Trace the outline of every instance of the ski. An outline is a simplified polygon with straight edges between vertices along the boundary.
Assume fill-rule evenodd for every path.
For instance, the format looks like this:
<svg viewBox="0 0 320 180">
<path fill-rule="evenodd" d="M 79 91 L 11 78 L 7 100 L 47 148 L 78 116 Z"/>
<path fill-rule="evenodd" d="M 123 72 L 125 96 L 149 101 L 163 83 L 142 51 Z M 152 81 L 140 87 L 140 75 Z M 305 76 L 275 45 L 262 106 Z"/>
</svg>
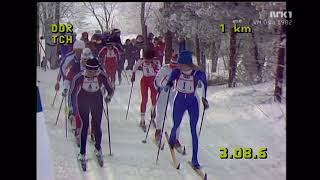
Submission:
<svg viewBox="0 0 320 180">
<path fill-rule="evenodd" d="M 82 171 L 86 171 L 87 169 L 87 160 L 83 160 L 77 159 L 77 162 L 78 160 L 81 167 Z"/>
<path fill-rule="evenodd" d="M 101 156 L 95 155 L 98 163 L 100 167 L 103 167 L 104 163 L 103 158 L 103 156 Z"/>
<path fill-rule="evenodd" d="M 184 145 L 182 150 L 182 147 L 179 148 L 175 147 L 176 151 L 181 154 L 184 155 L 186 155 L 186 150 Z"/>
<path fill-rule="evenodd" d="M 179 164 L 176 158 L 176 155 L 174 149 L 175 148 L 171 148 L 169 142 L 169 137 L 166 131 L 165 134 L 169 147 L 172 158 L 174 165 L 174 166 L 176 169 L 180 169 L 180 162 Z"/>
<path fill-rule="evenodd" d="M 203 180 L 207 180 L 207 173 L 203 170 L 200 168 L 198 168 L 194 167 L 190 161 L 188 161 L 188 163 L 191 167 Z"/>
</svg>

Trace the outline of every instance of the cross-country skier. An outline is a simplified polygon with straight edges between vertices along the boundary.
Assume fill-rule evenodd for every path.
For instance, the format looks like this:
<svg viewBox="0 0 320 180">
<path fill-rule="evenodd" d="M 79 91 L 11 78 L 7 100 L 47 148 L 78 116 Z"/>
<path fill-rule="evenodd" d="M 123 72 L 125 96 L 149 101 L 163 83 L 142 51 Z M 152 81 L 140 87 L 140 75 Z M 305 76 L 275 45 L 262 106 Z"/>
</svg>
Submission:
<svg viewBox="0 0 320 180">
<path fill-rule="evenodd" d="M 140 81 L 140 86 L 142 99 L 140 109 L 141 113 L 141 117 L 140 126 L 145 131 L 146 127 L 145 122 L 145 118 L 146 106 L 148 99 L 148 92 L 150 88 L 151 94 L 152 108 L 151 113 L 154 117 L 156 116 L 152 114 L 155 114 L 154 110 L 156 103 L 157 91 L 155 88 L 154 83 L 155 77 L 161 66 L 159 60 L 155 59 L 154 58 L 154 51 L 150 49 L 148 49 L 144 51 L 144 56 L 143 54 L 144 59 L 141 59 L 137 61 L 134 66 L 131 80 L 132 84 L 135 80 L 135 73 L 140 66 L 142 67 L 143 75 Z"/>
<path fill-rule="evenodd" d="M 77 105 L 81 119 L 81 134 L 80 153 L 78 154 L 78 158 L 83 164 L 86 160 L 85 156 L 86 152 L 86 146 L 87 138 L 89 123 L 89 115 L 91 112 L 92 120 L 95 124 L 95 153 L 98 159 L 102 160 L 101 142 L 102 136 L 101 126 L 101 122 L 103 111 L 103 98 L 107 104 L 110 102 L 113 95 L 114 90 L 111 88 L 110 83 L 105 73 L 99 69 L 99 64 L 98 59 L 95 58 L 87 60 L 86 69 L 77 74 L 72 81 L 69 93 L 68 94 L 69 97 L 77 95 Z M 108 92 L 107 96 L 101 93 L 102 84 Z M 80 88 L 79 92 L 78 92 L 77 88 Z"/>
<path fill-rule="evenodd" d="M 176 86 L 177 94 L 174 100 L 173 113 L 174 125 L 171 131 L 169 143 L 173 149 L 177 139 L 176 132 L 182 120 L 184 112 L 187 110 L 190 118 L 190 123 L 192 138 L 193 153 L 192 158 L 192 164 L 196 169 L 200 168 L 200 165 L 198 161 L 198 145 L 197 124 L 199 116 L 199 99 L 197 94 L 195 90 L 198 83 L 200 80 L 203 84 L 202 102 L 205 110 L 210 107 L 206 98 L 207 84 L 205 72 L 198 70 L 192 70 L 193 65 L 192 60 L 192 53 L 187 50 L 183 50 L 179 55 L 178 62 L 180 65 L 180 69 L 176 69 L 172 71 L 171 75 L 165 88 L 166 91 L 173 86 L 173 81 L 176 81 Z"/>
<path fill-rule="evenodd" d="M 154 82 L 156 87 L 159 94 L 157 101 L 156 108 L 156 124 L 155 139 L 158 145 L 161 135 L 161 130 L 163 122 L 165 115 L 165 109 L 167 101 L 168 94 L 169 93 L 163 90 L 167 83 L 172 71 L 178 67 L 178 54 L 174 53 L 172 57 L 170 64 L 166 64 L 162 66 L 160 70 L 157 74 Z M 179 141 L 179 136 L 180 128 L 179 126 L 176 132 L 176 139 L 177 139 L 174 147 L 176 148 L 178 152 L 182 153 L 183 151 L 181 145 Z M 173 101 L 176 94 L 176 90 L 172 87 L 170 91 L 169 101 L 168 101 L 171 108 L 172 110 L 173 106 Z"/>
<path fill-rule="evenodd" d="M 72 63 L 71 67 L 68 73 L 65 82 L 64 80 L 64 85 L 66 89 L 63 91 L 68 92 L 71 82 L 76 74 L 85 69 L 87 60 L 94 57 L 90 49 L 89 48 L 85 48 L 82 53 L 81 56 L 80 64 L 76 62 L 76 61 Z M 72 105 L 72 110 L 70 111 L 70 115 L 69 120 L 73 122 L 76 121 L 76 125 L 75 136 L 77 141 L 77 145 L 80 146 L 80 127 L 81 129 L 80 116 L 78 110 L 77 112 L 76 96 L 72 97 L 71 98 L 72 102 L 71 107 Z M 94 125 L 95 127 L 94 121 L 91 121 L 91 139 L 93 143 L 95 141 L 94 134 L 95 133 L 94 130 L 95 130 Z M 80 69 L 79 67 L 80 65 Z"/>
<path fill-rule="evenodd" d="M 101 65 L 102 63 L 102 68 L 105 69 L 105 70 L 107 74 L 109 78 L 110 76 L 112 86 L 114 89 L 115 85 L 115 80 L 116 74 L 118 67 L 118 62 L 120 59 L 120 53 L 117 47 L 114 46 L 111 42 L 107 42 L 105 47 L 102 48 L 98 55 L 98 58 Z"/>
<path fill-rule="evenodd" d="M 64 61 L 65 58 L 71 53 L 72 53 L 73 49 L 73 43 L 75 42 L 76 38 L 76 33 L 71 33 L 73 34 L 67 33 L 67 34 L 65 33 L 60 34 L 64 36 L 67 35 L 72 35 L 74 41 L 72 41 L 72 44 L 59 44 L 58 47 L 58 54 L 61 55 L 59 64 L 61 65 L 62 61 Z M 59 72 L 56 80 L 55 89 L 57 91 L 59 91 L 60 85 L 60 81 L 62 77 L 60 70 Z"/>
<path fill-rule="evenodd" d="M 67 97 L 67 95 L 70 85 L 70 83 L 76 74 L 78 74 L 81 70 L 81 57 L 83 50 L 85 46 L 84 42 L 80 40 L 76 40 L 73 47 L 74 50 L 63 60 L 60 66 L 60 72 L 64 80 L 63 82 L 64 84 L 64 89 L 62 93 L 62 97 Z M 80 121 L 80 117 L 81 116 L 77 115 L 76 96 L 72 96 L 70 100 L 67 100 L 73 103 L 69 105 L 69 119 L 72 123 L 75 120 L 76 127 L 75 134 L 74 134 L 76 138 L 77 142 L 78 145 L 79 143 L 79 134 L 81 126 Z"/>
<path fill-rule="evenodd" d="M 110 40 L 113 44 L 119 51 L 120 59 L 118 59 L 118 64 L 117 71 L 119 84 L 121 84 L 122 79 L 121 74 L 124 69 L 125 56 L 124 53 L 123 45 L 121 41 L 121 33 L 120 29 L 112 29 Z"/>
</svg>

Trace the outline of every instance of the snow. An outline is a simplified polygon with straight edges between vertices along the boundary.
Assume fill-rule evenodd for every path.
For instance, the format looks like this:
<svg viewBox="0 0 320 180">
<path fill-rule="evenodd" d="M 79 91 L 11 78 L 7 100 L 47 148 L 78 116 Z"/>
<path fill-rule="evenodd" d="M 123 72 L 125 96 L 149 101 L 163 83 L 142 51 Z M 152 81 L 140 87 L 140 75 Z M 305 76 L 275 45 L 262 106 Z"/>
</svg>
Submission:
<svg viewBox="0 0 320 180">
<path fill-rule="evenodd" d="M 93 145 L 88 141 L 87 146 L 87 157 L 89 158 L 87 172 L 81 171 L 76 159 L 76 155 L 79 151 L 76 145 L 73 135 L 68 130 L 68 138 L 65 137 L 65 125 L 63 107 L 56 127 L 55 122 L 61 100 L 61 89 L 58 93 L 54 107 L 50 106 L 55 95 L 54 86 L 55 80 L 58 72 L 50 70 L 44 72 L 38 68 L 37 77 L 46 123 L 54 162 L 55 180 L 85 179 L 90 180 L 94 179 L 115 180 L 132 180 L 139 179 L 157 180 L 161 179 L 172 180 L 189 180 L 200 179 L 198 175 L 191 169 L 187 163 L 191 159 L 192 151 L 191 136 L 189 124 L 189 119 L 186 113 L 181 125 L 180 141 L 186 145 L 187 156 L 176 155 L 181 162 L 181 170 L 173 169 L 171 156 L 167 144 L 160 154 L 157 165 L 156 161 L 157 149 L 151 140 L 154 136 L 155 129 L 151 127 L 146 145 L 141 142 L 146 136 L 138 126 L 140 118 L 140 93 L 139 80 L 142 72 L 138 71 L 132 94 L 131 104 L 127 122 L 125 118 L 131 85 L 123 78 L 122 85 L 116 87 L 116 91 L 109 107 L 111 134 L 112 156 L 109 156 L 107 125 L 104 114 L 102 121 L 102 131 L 103 135 L 102 144 L 105 166 L 100 168 L 94 158 Z M 244 87 L 228 88 L 224 85 L 220 86 L 208 87 L 208 100 L 211 107 L 206 111 L 199 142 L 199 161 L 207 173 L 209 179 L 226 180 L 286 180 L 286 105 L 272 102 L 272 94 L 274 81 L 253 86 Z M 262 147 L 267 147 L 268 159 L 220 159 L 220 147 L 227 147 L 231 153 L 235 147 L 251 147 L 255 153 Z M 165 123 L 165 130 L 169 132 L 173 122 L 170 117 Z M 146 117 L 150 117 L 150 111 L 148 107 Z M 203 114 L 201 108 L 199 116 Z M 201 116 L 198 125 L 200 127 Z M 171 117 L 170 110 L 168 116 Z"/>
</svg>

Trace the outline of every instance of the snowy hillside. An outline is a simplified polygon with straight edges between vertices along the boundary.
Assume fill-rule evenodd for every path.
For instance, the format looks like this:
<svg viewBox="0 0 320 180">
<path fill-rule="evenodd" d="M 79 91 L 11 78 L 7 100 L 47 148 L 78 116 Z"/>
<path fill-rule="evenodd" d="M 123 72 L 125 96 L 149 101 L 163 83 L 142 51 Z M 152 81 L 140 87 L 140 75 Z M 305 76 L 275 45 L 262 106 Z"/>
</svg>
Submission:
<svg viewBox="0 0 320 180">
<path fill-rule="evenodd" d="M 61 101 L 61 89 L 58 93 L 54 107 L 51 106 L 55 93 L 54 86 L 58 71 L 49 70 L 45 72 L 37 68 L 37 80 L 42 100 L 44 113 L 53 155 L 56 180 L 76 180 L 80 179 L 87 180 L 158 180 L 162 179 L 171 180 L 193 180 L 200 179 L 187 163 L 191 159 L 192 149 L 189 121 L 186 113 L 182 122 L 180 138 L 182 143 L 186 145 L 187 156 L 176 155 L 181 162 L 180 170 L 174 169 L 167 143 L 164 150 L 160 152 L 158 164 L 155 163 L 157 153 L 157 149 L 153 142 L 155 129 L 151 127 L 146 145 L 141 142 L 146 136 L 138 126 L 140 118 L 140 88 L 139 83 L 141 72 L 139 71 L 134 86 L 130 109 L 127 122 L 125 118 L 131 85 L 123 78 L 122 85 L 117 87 L 109 108 L 111 134 L 112 156 L 109 156 L 107 125 L 104 114 L 102 121 L 102 147 L 104 155 L 105 164 L 104 168 L 100 168 L 94 158 L 94 147 L 91 143 L 87 144 L 88 167 L 87 172 L 82 172 L 76 159 L 79 150 L 75 144 L 75 137 L 68 130 L 68 138 L 65 137 L 65 125 L 63 107 L 56 127 L 55 123 Z M 199 162 L 207 173 L 209 180 L 286 180 L 286 108 L 285 104 L 274 103 L 272 97 L 274 81 L 254 86 L 229 89 L 222 86 L 208 88 L 208 97 L 210 108 L 206 111 L 199 143 Z M 255 151 L 262 147 L 267 147 L 268 159 L 220 159 L 220 147 L 227 147 L 231 153 L 235 147 L 250 147 Z M 164 129 L 169 132 L 172 125 L 172 119 L 168 118 Z M 148 107 L 146 117 L 150 117 L 150 111 Z M 201 116 L 197 125 L 200 126 Z M 201 108 L 199 116 L 203 114 Z M 147 107 L 151 103 L 149 99 Z M 172 117 L 169 112 L 168 117 Z"/>
</svg>

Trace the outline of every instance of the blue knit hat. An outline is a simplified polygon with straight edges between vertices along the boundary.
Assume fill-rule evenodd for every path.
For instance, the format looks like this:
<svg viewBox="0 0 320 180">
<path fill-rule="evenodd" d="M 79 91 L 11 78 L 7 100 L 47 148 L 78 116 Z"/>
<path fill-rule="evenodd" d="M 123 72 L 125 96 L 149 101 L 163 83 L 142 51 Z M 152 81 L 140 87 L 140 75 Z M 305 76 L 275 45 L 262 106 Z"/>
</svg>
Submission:
<svg viewBox="0 0 320 180">
<path fill-rule="evenodd" d="M 187 50 L 182 50 L 184 51 L 181 51 L 179 55 L 178 62 L 180 64 L 190 64 L 194 63 L 192 61 L 192 52 Z"/>
</svg>

